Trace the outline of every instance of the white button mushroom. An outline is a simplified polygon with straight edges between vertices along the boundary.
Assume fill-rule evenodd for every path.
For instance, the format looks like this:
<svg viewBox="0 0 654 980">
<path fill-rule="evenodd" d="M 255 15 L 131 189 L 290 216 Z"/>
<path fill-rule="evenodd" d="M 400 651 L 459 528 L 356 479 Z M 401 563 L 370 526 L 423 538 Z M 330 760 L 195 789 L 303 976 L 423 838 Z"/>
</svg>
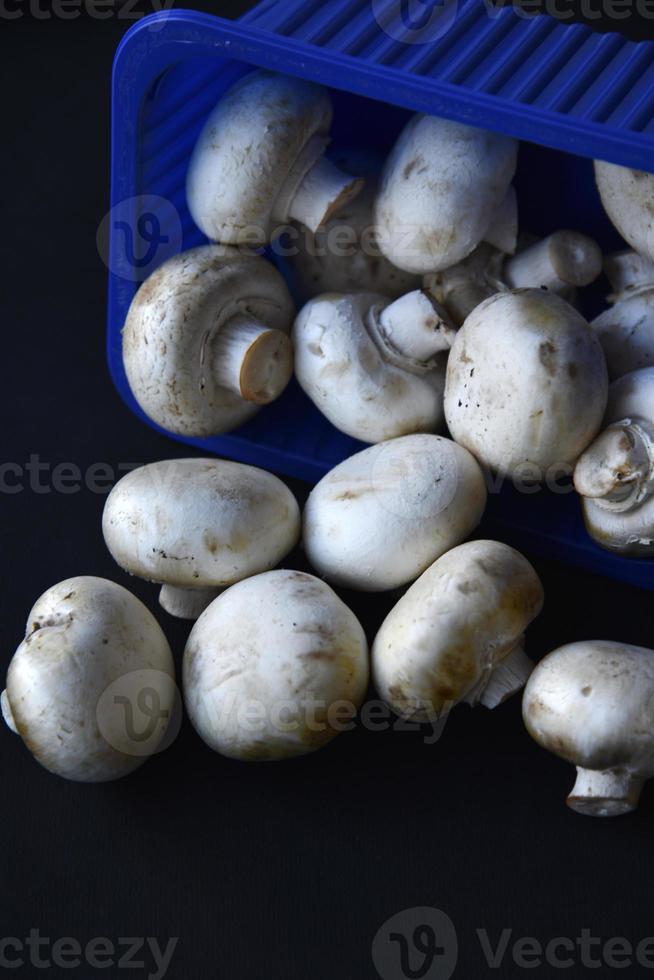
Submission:
<svg viewBox="0 0 654 980">
<path fill-rule="evenodd" d="M 2 713 L 9 728 L 18 734 L 37 761 L 52 773 L 73 781 L 98 782 L 113 780 L 129 774 L 160 748 L 173 714 L 175 702 L 174 664 L 168 642 L 153 616 L 137 598 L 116 583 L 93 577 L 74 577 L 52 587 L 41 596 L 29 614 L 25 639 L 12 657 L 2 698 Z M 141 730 L 135 723 L 135 707 L 147 714 L 147 723 Z"/>
<path fill-rule="evenodd" d="M 385 619 L 374 641 L 372 651 L 373 680 L 380 695 L 397 714 L 419 722 L 445 719 L 450 710 L 460 702 L 494 708 L 523 687 L 533 667 L 523 650 L 525 630 L 542 609 L 544 598 L 541 582 L 530 564 L 518 551 L 493 541 L 475 541 L 459 546 L 441 557 L 414 583 Z"/>
<path fill-rule="evenodd" d="M 507 288 L 502 278 L 505 255 L 486 242 L 482 242 L 469 256 L 447 269 L 424 276 L 423 287 L 440 304 L 444 307 L 456 326 L 461 326 L 470 313 L 485 300 Z"/>
<path fill-rule="evenodd" d="M 640 556 L 654 555 L 654 366 L 624 376 L 613 383 L 609 390 L 609 402 L 605 418 L 606 428 L 582 455 L 575 468 L 574 479 L 576 489 L 582 495 L 585 521 L 590 534 L 602 547 L 619 553 Z"/>
<path fill-rule="evenodd" d="M 644 256 L 654 259 L 654 174 L 640 171 L 598 160 L 595 164 L 595 176 L 602 203 L 612 223 L 629 245 Z"/>
<path fill-rule="evenodd" d="M 644 782 L 654 774 L 654 651 L 636 646 L 606 641 L 588 641 L 566 645 L 546 656 L 532 673 L 524 693 L 523 716 L 530 735 L 544 748 L 577 767 L 577 781 L 566 802 L 574 811 L 591 816 L 604 817 L 621 815 L 636 809 Z"/>
<path fill-rule="evenodd" d="M 323 293 L 373 292 L 395 299 L 421 286 L 421 277 L 398 269 L 382 253 L 377 242 L 377 234 L 374 226 L 373 211 L 383 161 L 374 154 L 360 151 L 350 151 L 334 157 L 339 166 L 356 175 L 366 179 L 364 190 L 315 234 L 304 228 L 298 228 L 290 244 L 287 262 L 295 289 L 305 302 Z"/>
<path fill-rule="evenodd" d="M 626 292 L 617 298 L 614 304 L 592 321 L 591 325 L 597 336 L 605 353 L 610 379 L 614 380 L 639 369 L 654 366 L 654 281 L 651 286 Z"/>
<path fill-rule="evenodd" d="M 445 308 L 457 326 L 461 325 L 472 311 L 483 301 L 498 292 L 514 288 L 545 288 L 573 302 L 578 287 L 589 285 L 602 273 L 603 254 L 595 241 L 575 231 L 558 231 L 543 240 L 532 242 L 512 255 L 508 255 L 484 242 L 468 257 L 450 268 L 425 276 L 423 284 Z"/>
<path fill-rule="evenodd" d="M 444 354 L 453 342 L 454 330 L 447 315 L 430 296 L 419 290 L 392 302 L 379 294 L 361 293 L 348 295 L 326 294 L 308 302 L 298 316 L 293 330 L 296 377 L 304 391 L 333 425 L 354 438 L 373 443 L 415 432 L 432 432 L 443 424 Z"/>
<path fill-rule="evenodd" d="M 274 571 L 252 578 L 229 589 L 208 608 L 192 629 L 184 655 L 184 685 L 186 706 L 193 725 L 203 740 L 216 752 L 241 760 L 279 760 L 306 754 L 327 744 L 355 714 L 366 692 L 369 672 L 367 643 L 362 627 L 352 612 L 325 583 L 311 575 L 293 571 Z"/>
<path fill-rule="evenodd" d="M 566 296 L 574 289 L 589 285 L 597 279 L 602 272 L 603 256 L 600 248 L 594 240 L 576 231 L 564 230 L 556 232 L 507 259 L 503 269 L 503 279 L 510 288 L 545 288 L 552 292 Z"/>
<path fill-rule="evenodd" d="M 654 365 L 654 263 L 632 251 L 625 250 L 608 256 L 605 261 L 605 270 L 614 292 L 609 298 L 612 305 L 591 323 L 602 345 L 607 361 L 610 379 L 613 380 L 633 371 Z"/>
<path fill-rule="evenodd" d="M 398 267 L 414 273 L 429 273 L 452 266 L 470 254 L 495 225 L 504 224 L 511 205 L 506 200 L 517 163 L 517 142 L 509 137 L 439 118 L 416 114 L 410 121 L 399 138 L 386 163 L 375 208 L 375 222 L 378 228 L 380 247 L 389 260 Z"/>
<path fill-rule="evenodd" d="M 342 173 L 323 155 L 329 142 L 333 111 L 330 97 L 325 89 L 294 77 L 257 70 L 239 81 L 222 97 L 209 117 L 194 149 L 187 177 L 187 200 L 192 217 L 200 229 L 213 241 L 234 245 L 245 244 L 255 248 L 269 243 L 277 232 L 293 218 L 315 231 L 362 189 L 363 181 Z"/>
<path fill-rule="evenodd" d="M 296 310 L 280 273 L 264 258 L 222 246 L 205 246 L 177 255 L 158 268 L 139 289 L 132 301 L 123 331 L 123 360 L 131 390 L 144 412 L 160 426 L 176 434 L 201 437 L 229 431 L 250 420 L 262 406 L 279 397 L 292 376 L 293 358 L 289 333 Z"/>
<path fill-rule="evenodd" d="M 224 587 L 274 567 L 292 550 L 300 537 L 300 511 L 294 496 L 278 478 L 260 469 L 228 461 L 212 459 L 179 459 L 153 463 L 134 470 L 120 480 L 109 494 L 103 513 L 103 532 L 107 546 L 115 560 L 130 573 L 161 584 L 160 603 L 171 615 L 195 620 Z"/>
<path fill-rule="evenodd" d="M 519 290 L 497 294 L 476 308 L 457 334 L 448 362 L 445 397 L 445 414 L 452 437 L 471 451 L 480 461 L 501 474 L 542 483 L 550 467 L 572 466 L 599 431 L 608 396 L 608 382 L 605 358 L 597 338 L 583 317 L 559 296 L 542 290 Z"/>
<path fill-rule="evenodd" d="M 303 540 L 308 560 L 320 574 L 339 586 L 366 591 L 381 591 L 397 588 L 417 578 L 434 560 L 470 535 L 481 519 L 486 505 L 486 486 L 480 467 L 467 451 L 450 440 L 434 435 L 413 435 L 374 446 L 354 455 L 337 466 L 320 481 L 309 496 L 304 513 Z"/>
</svg>

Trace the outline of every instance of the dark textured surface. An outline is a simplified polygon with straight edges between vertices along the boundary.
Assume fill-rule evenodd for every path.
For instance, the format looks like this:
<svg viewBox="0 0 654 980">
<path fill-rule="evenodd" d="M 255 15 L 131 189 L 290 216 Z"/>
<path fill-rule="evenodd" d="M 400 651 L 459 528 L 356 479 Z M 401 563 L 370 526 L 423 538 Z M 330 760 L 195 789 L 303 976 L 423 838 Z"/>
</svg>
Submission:
<svg viewBox="0 0 654 980">
<path fill-rule="evenodd" d="M 387 917 L 412 906 L 436 906 L 452 917 L 459 935 L 459 977 L 523 977 L 508 952 L 502 969 L 487 968 L 475 931 L 486 928 L 494 945 L 505 928 L 513 937 L 578 937 L 584 928 L 604 940 L 621 936 L 636 942 L 654 933 L 649 855 L 654 823 L 654 791 L 648 787 L 637 815 L 606 822 L 582 819 L 562 804 L 574 778 L 571 768 L 540 750 L 522 729 L 518 699 L 495 711 L 457 709 L 439 745 L 424 745 L 419 733 L 355 731 L 313 757 L 286 765 L 244 766 L 214 757 L 186 723 L 175 745 L 124 782 L 98 787 L 67 784 L 41 771 L 9 731 L 0 730 L 0 767 L 3 782 L 0 935 L 25 938 L 33 928 L 49 938 L 137 937 L 180 938 L 168 977 L 247 980 L 365 980 L 376 977 L 370 953 L 373 936 Z M 34 453 L 49 468 L 18 494 L 0 494 L 2 650 L 3 672 L 23 632 L 25 618 L 36 596 L 55 582 L 76 574 L 104 575 L 131 587 L 159 617 L 179 660 L 188 629 L 157 611 L 155 588 L 127 578 L 114 566 L 103 545 L 100 524 L 104 494 L 47 492 L 54 466 L 68 462 L 85 472 L 90 465 L 144 462 L 179 454 L 179 448 L 138 423 L 116 397 L 105 369 L 105 269 L 95 247 L 96 229 L 108 206 L 108 80 L 113 50 L 126 25 L 123 20 L 38 21 L 28 17 L 0 24 L 0 46 L 5 133 L 2 256 L 3 396 L 2 460 L 24 465 Z M 614 638 L 654 647 L 651 596 L 554 565 L 538 564 L 548 593 L 545 612 L 531 633 L 529 651 L 537 658 L 559 643 L 590 637 Z M 389 604 L 387 597 L 348 597 L 371 637 Z M 40 969 L 27 966 L 15 976 L 147 976 L 148 970 Z M 578 956 L 570 977 L 590 974 Z M 229 4 L 218 12 L 234 14 L 248 5 Z M 533 975 L 558 975 L 547 965 Z"/>
</svg>

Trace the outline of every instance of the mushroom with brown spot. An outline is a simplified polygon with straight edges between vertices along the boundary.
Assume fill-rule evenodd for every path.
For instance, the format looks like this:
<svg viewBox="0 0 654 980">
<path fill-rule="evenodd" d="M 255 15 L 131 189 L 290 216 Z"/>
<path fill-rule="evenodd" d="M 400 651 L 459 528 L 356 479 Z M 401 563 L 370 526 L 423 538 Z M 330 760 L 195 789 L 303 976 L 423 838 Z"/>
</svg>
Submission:
<svg viewBox="0 0 654 980">
<path fill-rule="evenodd" d="M 300 511 L 294 496 L 278 478 L 260 469 L 224 460 L 198 458 L 162 461 L 141 467 L 129 473 L 118 482 L 109 495 L 103 512 L 103 533 L 108 548 L 117 563 L 131 574 L 161 584 L 160 603 L 171 615 L 186 619 L 196 619 L 221 590 L 245 578 L 273 568 L 292 550 L 300 537 Z"/>
<path fill-rule="evenodd" d="M 291 571 L 272 571 L 236 584 L 211 604 L 192 629 L 184 654 L 184 695 L 189 718 L 200 736 L 215 752 L 244 761 L 281 760 L 303 755 L 324 746 L 352 721 L 366 693 L 369 672 L 367 640 L 359 621 L 329 586 L 312 575 Z"/>
<path fill-rule="evenodd" d="M 303 520 L 303 541 L 307 556 L 314 569 L 334 584 L 351 589 L 374 592 L 394 589 L 413 581 L 440 556 L 466 539 L 480 522 L 488 498 L 483 473 L 471 454 L 450 440 L 434 435 L 412 435 L 377 445 L 354 455 L 337 466 L 320 481 L 308 497 Z"/>
<path fill-rule="evenodd" d="M 654 366 L 622 376 L 610 386 L 604 430 L 582 455 L 577 463 L 574 474 L 575 489 L 582 496 L 585 522 L 591 536 L 604 548 L 622 554 L 645 557 L 654 555 Z"/>
<path fill-rule="evenodd" d="M 176 699 L 174 663 L 168 642 L 153 616 L 137 598 L 119 585 L 103 579 L 85 576 L 65 580 L 46 591 L 37 601 L 29 614 L 25 638 L 12 657 L 2 698 L 2 714 L 9 728 L 19 735 L 36 760 L 53 774 L 79 782 L 105 782 L 126 776 L 163 747 L 170 733 Z"/>
<path fill-rule="evenodd" d="M 331 99 L 326 89 L 295 77 L 259 70 L 246 75 L 224 94 L 208 118 L 194 148 L 187 176 L 187 202 L 194 221 L 210 240 L 226 244 L 258 247 L 268 244 L 290 220 L 297 220 L 315 232 L 335 213 L 361 191 L 364 181 L 343 173 L 325 157 L 333 115 Z"/>
<path fill-rule="evenodd" d="M 518 143 L 512 138 L 441 118 L 417 114 L 411 119 L 397 141 L 385 165 L 374 214 L 381 250 L 394 265 L 409 272 L 424 274 L 448 268 L 466 257 L 489 235 L 494 238 L 499 227 L 517 225 L 510 219 L 515 199 L 510 185 L 516 168 Z M 496 239 L 505 247 L 506 233 Z"/>
<path fill-rule="evenodd" d="M 608 397 L 608 380 L 605 359 L 599 341 L 584 318 L 560 296 L 541 290 L 512 290 L 487 299 L 472 312 L 456 336 L 448 361 L 445 397 L 445 414 L 452 437 L 498 474 L 536 483 L 545 481 L 551 468 L 567 472 L 599 432 Z"/>
<path fill-rule="evenodd" d="M 293 330 L 296 378 L 307 395 L 336 428 L 357 439 L 373 443 L 415 432 L 434 432 L 443 423 L 443 396 L 446 353 L 452 344 L 455 332 L 448 316 L 427 293 L 417 290 L 393 301 L 374 293 L 324 294 L 307 303 L 298 316 Z"/>
<path fill-rule="evenodd" d="M 162 428 L 183 436 L 204 437 L 233 430 L 248 421 L 264 406 L 280 396 L 293 374 L 293 354 L 289 334 L 296 310 L 281 274 L 263 257 L 222 246 L 204 246 L 177 255 L 159 267 L 137 291 L 129 310 L 123 331 L 123 360 L 131 391 L 143 411 Z"/>
<path fill-rule="evenodd" d="M 372 652 L 373 681 L 380 695 L 398 715 L 420 722 L 445 720 L 452 708 L 462 702 L 494 708 L 523 687 L 534 665 L 524 652 L 524 635 L 528 626 L 541 612 L 544 600 L 542 584 L 532 566 L 520 553 L 504 544 L 483 540 L 463 544 L 439 558 L 411 587 L 386 617 L 373 643 Z"/>
<path fill-rule="evenodd" d="M 524 693 L 523 716 L 528 731 L 539 745 L 577 767 L 577 780 L 567 800 L 568 806 L 581 814 L 598 817 L 610 817 L 628 813 L 636 808 L 644 782 L 654 774 L 654 651 L 636 646 L 608 641 L 585 641 L 564 646 L 547 655 L 532 673 Z"/>
</svg>

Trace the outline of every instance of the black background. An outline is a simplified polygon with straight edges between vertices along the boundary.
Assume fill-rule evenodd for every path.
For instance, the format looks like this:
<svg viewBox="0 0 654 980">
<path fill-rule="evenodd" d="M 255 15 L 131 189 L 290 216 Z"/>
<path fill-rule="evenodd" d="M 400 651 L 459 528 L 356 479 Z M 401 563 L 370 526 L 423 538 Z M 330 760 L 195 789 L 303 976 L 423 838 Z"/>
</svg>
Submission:
<svg viewBox="0 0 654 980">
<path fill-rule="evenodd" d="M 373 937 L 387 917 L 413 906 L 437 906 L 453 919 L 459 935 L 459 978 L 559 975 L 548 967 L 525 972 L 507 958 L 502 970 L 488 971 L 474 931 L 486 927 L 494 943 L 506 927 L 519 937 L 577 937 L 585 927 L 604 940 L 621 935 L 635 942 L 653 934 L 654 785 L 647 787 L 638 813 L 611 821 L 584 819 L 564 807 L 574 770 L 534 745 L 523 730 L 518 698 L 494 712 L 461 708 L 452 715 L 440 744 L 426 747 L 418 733 L 354 731 L 314 756 L 282 765 L 235 764 L 209 752 L 186 721 L 177 743 L 130 778 L 112 785 L 84 786 L 58 780 L 34 763 L 17 738 L 0 730 L 1 817 L 0 935 L 24 938 L 35 928 L 50 939 L 135 936 L 180 937 L 168 977 L 249 980 L 365 980 L 376 977 L 370 954 Z M 46 464 L 140 463 L 179 455 L 179 448 L 140 424 L 117 398 L 105 367 L 105 268 L 95 246 L 96 227 L 108 209 L 109 81 L 113 49 L 130 23 L 115 16 L 105 21 L 42 19 L 28 14 L 12 22 L 0 18 L 3 124 L 2 183 L 2 458 L 24 465 L 34 453 Z M 2 670 L 23 634 L 27 611 L 44 589 L 70 575 L 91 574 L 109 577 L 133 589 L 159 617 L 179 660 L 189 628 L 158 611 L 155 588 L 122 575 L 104 548 L 99 521 L 106 496 L 88 491 L 66 494 L 29 489 L 0 497 Z M 602 636 L 654 647 L 651 595 L 560 566 L 535 562 L 546 586 L 547 610 L 531 631 L 529 649 L 536 659 L 563 642 Z M 389 604 L 381 597 L 346 596 L 372 637 Z M 146 976 L 147 970 L 61 970 L 61 976 Z M 249 4 L 231 2 L 212 9 L 223 16 L 237 16 Z M 14 976 L 58 976 L 26 966 Z M 625 26 L 633 38 L 646 29 L 632 18 Z M 578 965 L 567 973 L 575 978 L 591 972 Z"/>
</svg>

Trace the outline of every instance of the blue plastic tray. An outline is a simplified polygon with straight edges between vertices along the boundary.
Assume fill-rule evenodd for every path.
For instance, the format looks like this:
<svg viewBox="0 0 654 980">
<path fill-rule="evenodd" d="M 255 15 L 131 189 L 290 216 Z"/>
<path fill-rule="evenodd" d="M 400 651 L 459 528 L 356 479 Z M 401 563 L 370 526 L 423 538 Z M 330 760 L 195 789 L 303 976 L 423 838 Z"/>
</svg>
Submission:
<svg viewBox="0 0 654 980">
<path fill-rule="evenodd" d="M 484 0 L 440 0 L 442 19 L 411 35 L 412 44 L 398 40 L 411 7 L 404 0 L 266 0 L 237 23 L 190 11 L 176 11 L 145 18 L 127 33 L 116 53 L 113 78 L 112 211 L 108 219 L 109 261 L 108 359 L 116 388 L 134 412 L 149 423 L 130 393 L 122 365 L 121 328 L 138 283 L 172 254 L 207 241 L 194 226 L 185 204 L 185 177 L 191 150 L 208 113 L 225 90 L 239 77 L 259 65 L 331 86 L 335 103 L 334 144 L 388 150 L 411 112 L 418 110 L 501 131 L 528 141 L 522 148 L 517 184 L 523 228 L 539 235 L 567 226 L 593 234 L 606 250 L 623 244 L 604 215 L 594 188 L 590 158 L 595 157 L 654 171 L 654 43 L 633 43 L 616 34 L 598 34 L 581 25 L 564 25 L 544 16 L 527 19 L 508 7 L 490 14 Z M 283 397 L 237 433 L 205 440 L 183 440 L 199 448 L 312 482 L 361 445 L 333 429 L 293 383 Z M 483 530 L 535 554 L 558 559 L 654 590 L 654 562 L 623 559 L 597 548 L 584 530 L 578 498 L 544 491 L 526 496 L 509 489 L 492 497 Z M 589 316 L 602 309 L 601 291 L 587 297 Z"/>
</svg>

